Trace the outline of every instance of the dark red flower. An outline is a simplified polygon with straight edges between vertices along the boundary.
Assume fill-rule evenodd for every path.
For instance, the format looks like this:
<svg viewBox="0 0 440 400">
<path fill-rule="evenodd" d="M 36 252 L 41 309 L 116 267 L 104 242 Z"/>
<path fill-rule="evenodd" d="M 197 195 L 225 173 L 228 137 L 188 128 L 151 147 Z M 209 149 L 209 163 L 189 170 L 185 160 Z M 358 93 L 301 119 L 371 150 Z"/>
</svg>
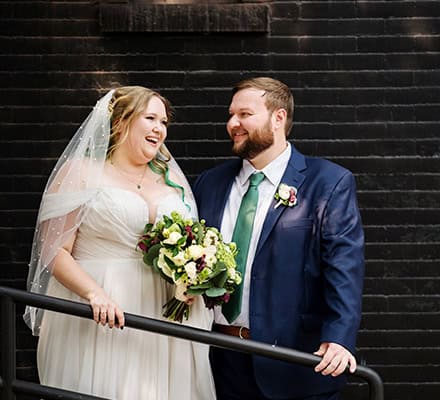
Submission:
<svg viewBox="0 0 440 400">
<path fill-rule="evenodd" d="M 204 253 L 201 258 L 200 258 L 196 261 L 197 269 L 198 272 L 202 271 L 206 266 L 205 257 L 206 257 Z"/>
</svg>

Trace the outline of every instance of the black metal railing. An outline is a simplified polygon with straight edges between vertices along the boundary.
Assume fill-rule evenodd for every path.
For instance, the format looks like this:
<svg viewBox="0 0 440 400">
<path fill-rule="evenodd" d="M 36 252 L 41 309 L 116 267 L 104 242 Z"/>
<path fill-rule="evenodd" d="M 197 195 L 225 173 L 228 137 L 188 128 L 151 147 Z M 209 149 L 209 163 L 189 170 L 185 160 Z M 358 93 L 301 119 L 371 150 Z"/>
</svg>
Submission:
<svg viewBox="0 0 440 400">
<path fill-rule="evenodd" d="M 0 334 L 0 348 L 2 357 L 0 383 L 0 387 L 3 400 L 15 400 L 15 393 L 21 393 L 42 396 L 46 399 L 92 400 L 103 400 L 102 398 L 54 388 L 16 379 L 16 321 L 15 302 L 23 303 L 32 306 L 49 310 L 91 319 L 93 318 L 91 309 L 89 305 L 28 292 L 0 286 L 0 293 L 2 328 Z M 250 340 L 245 340 L 218 333 L 139 316 L 133 314 L 125 313 L 125 326 L 133 328 L 185 339 L 247 353 L 254 354 L 310 367 L 317 366 L 321 357 L 287 348 L 278 347 Z M 383 384 L 379 375 L 373 370 L 364 366 L 358 366 L 356 370 L 352 375 L 367 381 L 370 391 L 369 400 L 384 400 Z"/>
</svg>

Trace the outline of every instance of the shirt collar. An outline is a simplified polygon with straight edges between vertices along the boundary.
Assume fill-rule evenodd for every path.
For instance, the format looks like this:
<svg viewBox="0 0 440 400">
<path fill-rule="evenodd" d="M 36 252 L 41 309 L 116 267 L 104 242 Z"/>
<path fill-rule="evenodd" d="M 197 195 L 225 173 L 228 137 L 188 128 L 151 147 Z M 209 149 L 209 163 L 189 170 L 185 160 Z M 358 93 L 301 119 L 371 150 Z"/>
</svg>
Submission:
<svg viewBox="0 0 440 400">
<path fill-rule="evenodd" d="M 291 156 L 291 146 L 288 141 L 286 148 L 278 157 L 273 160 L 261 170 L 265 175 L 265 176 L 273 186 L 277 186 L 280 182 L 288 163 Z M 242 167 L 238 175 L 238 181 L 243 187 L 253 173 L 258 172 L 248 160 L 243 160 Z"/>
</svg>

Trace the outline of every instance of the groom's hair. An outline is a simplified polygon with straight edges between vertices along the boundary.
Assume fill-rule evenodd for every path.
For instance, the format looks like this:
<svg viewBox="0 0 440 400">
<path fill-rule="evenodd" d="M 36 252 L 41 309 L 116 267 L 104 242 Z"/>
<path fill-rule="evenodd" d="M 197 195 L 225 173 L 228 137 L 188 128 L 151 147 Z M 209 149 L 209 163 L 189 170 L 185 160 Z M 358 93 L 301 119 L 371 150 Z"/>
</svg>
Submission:
<svg viewBox="0 0 440 400">
<path fill-rule="evenodd" d="M 256 77 L 243 80 L 236 84 L 232 91 L 233 95 L 244 89 L 256 89 L 265 91 L 264 95 L 265 97 L 265 104 L 268 110 L 272 112 L 281 108 L 285 109 L 287 114 L 286 118 L 285 131 L 286 137 L 288 136 L 292 127 L 293 123 L 294 99 L 291 91 L 287 85 L 275 79 L 268 77 Z"/>
</svg>

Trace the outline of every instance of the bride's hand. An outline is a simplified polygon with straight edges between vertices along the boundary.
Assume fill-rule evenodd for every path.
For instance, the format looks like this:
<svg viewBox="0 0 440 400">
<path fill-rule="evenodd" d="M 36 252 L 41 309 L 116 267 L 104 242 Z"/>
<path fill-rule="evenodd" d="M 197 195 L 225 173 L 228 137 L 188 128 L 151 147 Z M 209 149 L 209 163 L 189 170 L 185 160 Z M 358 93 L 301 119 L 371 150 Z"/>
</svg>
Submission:
<svg viewBox="0 0 440 400">
<path fill-rule="evenodd" d="M 100 323 L 104 326 L 108 323 L 109 328 L 117 327 L 118 328 L 123 329 L 125 321 L 124 320 L 124 314 L 121 308 L 114 302 L 108 297 L 104 291 L 101 291 L 97 293 L 90 293 L 87 297 L 93 310 L 93 318 L 95 322 Z"/>
</svg>

